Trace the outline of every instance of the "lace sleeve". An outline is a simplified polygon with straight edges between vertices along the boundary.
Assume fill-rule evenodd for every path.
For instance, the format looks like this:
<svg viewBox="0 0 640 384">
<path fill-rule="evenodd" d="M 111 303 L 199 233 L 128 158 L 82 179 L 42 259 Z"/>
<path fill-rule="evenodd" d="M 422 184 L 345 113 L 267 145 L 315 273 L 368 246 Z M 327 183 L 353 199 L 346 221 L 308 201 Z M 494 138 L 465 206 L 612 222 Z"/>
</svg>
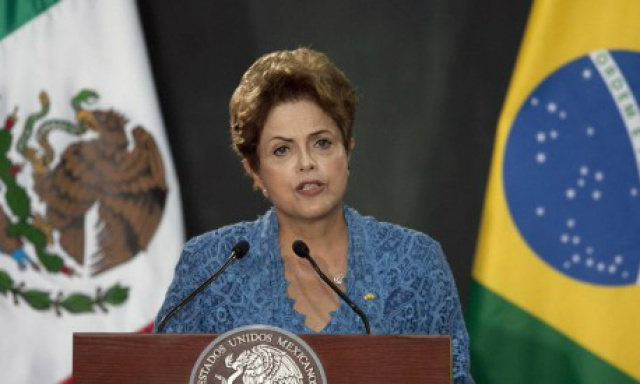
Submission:
<svg viewBox="0 0 640 384">
<path fill-rule="evenodd" d="M 426 293 L 422 296 L 426 298 L 429 311 L 429 332 L 433 334 L 439 334 L 452 335 L 452 355 L 454 384 L 474 384 L 470 371 L 469 348 L 469 340 L 457 291 L 453 276 L 441 247 L 438 243 L 425 236 L 418 236 L 411 250 L 426 255 L 427 275 Z"/>
<path fill-rule="evenodd" d="M 174 271 L 174 276 L 167 292 L 163 303 L 157 315 L 154 326 L 154 332 L 156 332 L 160 321 L 167 313 L 197 287 L 199 281 L 203 281 L 207 279 L 203 274 L 204 269 L 198 262 L 202 257 L 202 249 L 205 243 L 215 248 L 216 236 L 203 235 L 192 239 L 187 242 L 183 249 L 177 265 Z M 172 325 L 179 324 L 174 321 L 169 321 L 165 327 L 164 332 L 180 332 Z"/>
</svg>

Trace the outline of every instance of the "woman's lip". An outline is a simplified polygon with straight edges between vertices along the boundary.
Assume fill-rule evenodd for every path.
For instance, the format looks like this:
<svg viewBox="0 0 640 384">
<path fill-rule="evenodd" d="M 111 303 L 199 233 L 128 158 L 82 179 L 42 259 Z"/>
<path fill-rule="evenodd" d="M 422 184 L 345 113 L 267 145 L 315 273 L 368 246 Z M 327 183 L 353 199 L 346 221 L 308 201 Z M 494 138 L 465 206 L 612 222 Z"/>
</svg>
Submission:
<svg viewBox="0 0 640 384">
<path fill-rule="evenodd" d="M 300 183 L 296 189 L 296 191 L 304 196 L 313 196 L 317 195 L 321 193 L 326 189 L 326 185 L 324 183 L 317 181 L 309 181 Z"/>
<path fill-rule="evenodd" d="M 318 180 L 306 180 L 302 182 L 301 182 L 296 186 L 296 190 L 302 190 L 305 186 L 306 185 L 311 185 L 315 184 L 316 185 L 322 186 L 326 183 L 324 183 Z"/>
</svg>

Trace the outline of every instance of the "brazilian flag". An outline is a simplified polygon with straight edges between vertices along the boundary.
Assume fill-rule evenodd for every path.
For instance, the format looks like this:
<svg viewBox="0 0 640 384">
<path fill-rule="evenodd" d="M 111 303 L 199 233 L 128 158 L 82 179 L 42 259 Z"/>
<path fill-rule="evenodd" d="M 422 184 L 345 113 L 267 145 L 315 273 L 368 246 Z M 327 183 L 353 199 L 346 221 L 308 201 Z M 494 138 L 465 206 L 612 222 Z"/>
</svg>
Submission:
<svg viewBox="0 0 640 384">
<path fill-rule="evenodd" d="M 467 320 L 471 339 L 473 375 L 479 384 L 576 383 L 640 383 L 640 90 L 640 0 L 539 0 L 534 2 L 510 87 L 499 123 L 473 273 L 474 280 Z"/>
</svg>

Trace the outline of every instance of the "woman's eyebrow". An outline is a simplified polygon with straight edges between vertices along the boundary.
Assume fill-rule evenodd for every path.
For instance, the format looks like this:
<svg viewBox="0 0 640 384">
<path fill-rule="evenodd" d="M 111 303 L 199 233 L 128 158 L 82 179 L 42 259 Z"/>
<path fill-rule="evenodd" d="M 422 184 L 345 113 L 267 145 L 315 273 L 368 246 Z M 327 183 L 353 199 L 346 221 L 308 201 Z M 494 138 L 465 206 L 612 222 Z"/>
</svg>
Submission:
<svg viewBox="0 0 640 384">
<path fill-rule="evenodd" d="M 309 137 L 312 137 L 320 135 L 327 133 L 331 134 L 331 131 L 326 129 L 323 129 L 316 131 L 310 134 Z"/>
<path fill-rule="evenodd" d="M 287 138 L 280 136 L 275 136 L 271 138 L 270 137 L 269 142 L 274 141 L 278 141 L 293 142 L 293 139 L 289 138 Z"/>
<path fill-rule="evenodd" d="M 281 136 L 274 136 L 268 140 L 269 142 L 274 141 L 278 141 L 291 142 L 295 141 L 291 138 L 289 138 Z M 331 132 L 330 130 L 326 129 L 322 129 L 315 131 L 308 135 L 308 137 L 313 137 L 324 134 L 330 134 Z"/>
</svg>

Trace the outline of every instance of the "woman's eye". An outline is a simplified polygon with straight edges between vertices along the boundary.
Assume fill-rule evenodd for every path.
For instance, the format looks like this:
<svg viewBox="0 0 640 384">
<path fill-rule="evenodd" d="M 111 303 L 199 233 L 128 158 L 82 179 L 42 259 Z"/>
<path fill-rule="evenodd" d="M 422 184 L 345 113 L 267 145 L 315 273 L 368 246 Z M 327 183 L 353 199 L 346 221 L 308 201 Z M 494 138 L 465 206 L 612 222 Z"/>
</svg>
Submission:
<svg viewBox="0 0 640 384">
<path fill-rule="evenodd" d="M 289 148 L 285 146 L 280 146 L 282 147 L 277 147 L 277 148 L 273 150 L 273 154 L 277 156 L 283 156 L 288 152 Z"/>
<path fill-rule="evenodd" d="M 321 139 L 316 142 L 316 144 L 317 146 L 324 149 L 329 148 L 332 144 L 332 142 L 330 140 L 326 139 Z"/>
</svg>

